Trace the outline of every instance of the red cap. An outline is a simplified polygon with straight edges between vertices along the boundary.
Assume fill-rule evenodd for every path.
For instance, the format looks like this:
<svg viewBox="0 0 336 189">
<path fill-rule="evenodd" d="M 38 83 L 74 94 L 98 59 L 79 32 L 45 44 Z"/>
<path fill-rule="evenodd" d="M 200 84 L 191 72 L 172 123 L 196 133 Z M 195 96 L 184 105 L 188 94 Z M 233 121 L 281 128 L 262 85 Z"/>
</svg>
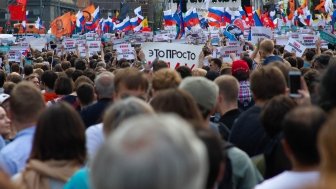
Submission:
<svg viewBox="0 0 336 189">
<path fill-rule="evenodd" d="M 247 63 L 245 62 L 247 61 L 241 60 L 237 60 L 233 62 L 232 65 L 232 75 L 236 74 L 238 71 L 249 72 L 249 67 Z"/>
</svg>

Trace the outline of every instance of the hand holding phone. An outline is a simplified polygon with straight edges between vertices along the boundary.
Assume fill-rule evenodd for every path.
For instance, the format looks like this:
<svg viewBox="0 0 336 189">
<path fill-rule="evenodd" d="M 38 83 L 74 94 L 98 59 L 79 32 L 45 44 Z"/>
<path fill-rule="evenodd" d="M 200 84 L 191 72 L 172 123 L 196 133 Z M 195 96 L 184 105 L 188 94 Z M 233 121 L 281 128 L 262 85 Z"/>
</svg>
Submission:
<svg viewBox="0 0 336 189">
<path fill-rule="evenodd" d="M 301 93 L 300 95 L 299 91 L 301 88 L 301 72 L 299 71 L 290 71 L 289 74 L 289 84 L 290 92 L 289 96 L 295 98 L 299 98 L 301 97 Z"/>
</svg>

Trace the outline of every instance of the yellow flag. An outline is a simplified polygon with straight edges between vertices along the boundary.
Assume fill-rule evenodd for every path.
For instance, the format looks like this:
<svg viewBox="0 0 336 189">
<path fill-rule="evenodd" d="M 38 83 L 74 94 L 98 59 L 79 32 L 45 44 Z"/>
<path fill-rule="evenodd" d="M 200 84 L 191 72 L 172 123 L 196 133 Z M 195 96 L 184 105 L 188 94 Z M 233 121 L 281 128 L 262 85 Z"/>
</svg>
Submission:
<svg viewBox="0 0 336 189">
<path fill-rule="evenodd" d="M 148 21 L 146 17 L 141 23 L 143 27 L 148 27 Z"/>
</svg>

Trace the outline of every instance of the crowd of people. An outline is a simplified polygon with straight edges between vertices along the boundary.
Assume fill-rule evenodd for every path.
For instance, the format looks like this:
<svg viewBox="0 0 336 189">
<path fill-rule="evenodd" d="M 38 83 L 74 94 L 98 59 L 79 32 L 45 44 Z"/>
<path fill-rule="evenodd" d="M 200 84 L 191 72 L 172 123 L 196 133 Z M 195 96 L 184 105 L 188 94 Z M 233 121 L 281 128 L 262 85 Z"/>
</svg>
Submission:
<svg viewBox="0 0 336 189">
<path fill-rule="evenodd" d="M 302 57 L 297 57 L 295 53 L 285 51 L 283 46 L 275 45 L 273 40 L 262 40 L 255 46 L 248 44 L 251 51 L 243 51 L 239 57 L 231 55 L 232 63 L 225 62 L 220 58 L 212 58 L 213 47 L 207 42 L 199 56 L 198 67 L 191 69 L 184 65 L 173 70 L 165 61 L 157 59 L 148 64 L 140 47 L 136 49 L 136 60 L 130 61 L 123 59 L 118 60 L 112 43 L 105 43 L 97 54 L 81 58 L 77 52 L 57 54 L 52 50 L 39 51 L 31 48 L 28 56 L 18 63 L 8 61 L 8 54 L 0 53 L 2 64 L 0 77 L 0 188 L 5 189 L 160 189 L 265 189 L 335 188 L 336 165 L 334 161 L 336 140 L 336 89 L 336 60 L 334 51 L 322 48 L 319 40 L 314 49 L 307 49 Z M 299 97 L 294 98 L 289 96 L 290 71 L 297 71 L 301 73 L 298 93 Z"/>
</svg>

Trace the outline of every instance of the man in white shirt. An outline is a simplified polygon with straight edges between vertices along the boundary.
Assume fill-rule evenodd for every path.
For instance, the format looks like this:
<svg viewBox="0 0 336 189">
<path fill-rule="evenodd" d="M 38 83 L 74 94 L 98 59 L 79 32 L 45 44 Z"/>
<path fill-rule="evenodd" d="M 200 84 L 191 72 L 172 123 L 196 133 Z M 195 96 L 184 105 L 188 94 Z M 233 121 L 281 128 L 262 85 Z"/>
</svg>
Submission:
<svg viewBox="0 0 336 189">
<path fill-rule="evenodd" d="M 255 189 L 270 189 L 268 188 L 277 189 L 291 189 L 304 188 L 304 186 L 318 183 L 319 175 L 318 169 L 319 161 L 319 156 L 317 148 L 317 139 L 318 133 L 326 118 L 326 114 L 320 109 L 316 107 L 299 107 L 287 114 L 282 124 L 284 137 L 282 141 L 284 150 L 292 165 L 292 170 L 284 172 L 256 186 Z"/>
</svg>

